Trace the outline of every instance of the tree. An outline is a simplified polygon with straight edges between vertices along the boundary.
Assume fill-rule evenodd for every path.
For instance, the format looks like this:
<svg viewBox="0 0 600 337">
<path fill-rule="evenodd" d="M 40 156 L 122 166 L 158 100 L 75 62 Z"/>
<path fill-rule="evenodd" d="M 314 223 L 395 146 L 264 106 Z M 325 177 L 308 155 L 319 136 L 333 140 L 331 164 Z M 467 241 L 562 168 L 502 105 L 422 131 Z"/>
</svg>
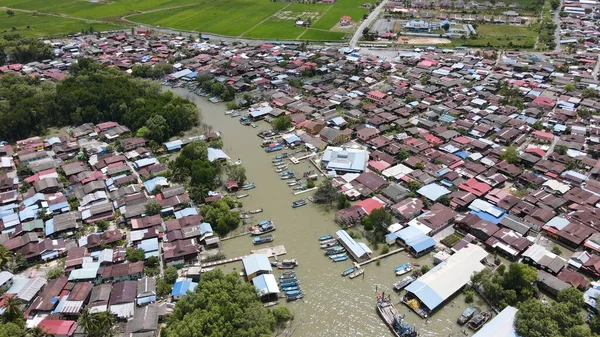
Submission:
<svg viewBox="0 0 600 337">
<path fill-rule="evenodd" d="M 158 279 L 157 282 L 157 296 L 162 297 L 163 297 L 171 293 L 173 284 L 171 284 L 167 283 L 164 279 Z"/>
<path fill-rule="evenodd" d="M 515 324 L 516 332 L 522 337 L 560 337 L 558 324 L 550 318 L 549 309 L 539 301 L 534 299 L 530 299 L 522 303 L 519 307 Z"/>
<path fill-rule="evenodd" d="M 338 197 L 338 193 L 337 189 L 333 186 L 331 178 L 326 178 L 328 179 L 323 180 L 317 189 L 313 197 L 315 203 L 331 205 Z"/>
<path fill-rule="evenodd" d="M 568 147 L 563 145 L 556 145 L 554 149 L 554 151 L 561 155 L 566 155 L 568 150 Z"/>
<path fill-rule="evenodd" d="M 59 277 L 64 275 L 64 267 L 61 266 L 50 269 L 46 274 L 46 278 L 49 280 L 51 280 Z"/>
<path fill-rule="evenodd" d="M 128 247 L 126 250 L 126 258 L 129 262 L 133 262 L 144 261 L 145 259 L 145 252 L 143 249 L 139 248 Z"/>
<path fill-rule="evenodd" d="M 347 199 L 345 195 L 341 193 L 339 193 L 337 197 L 336 206 L 336 208 L 341 210 L 342 209 L 349 207 L 350 207 L 350 203 Z"/>
<path fill-rule="evenodd" d="M 408 189 L 413 192 L 414 192 L 420 189 L 421 188 L 421 184 L 417 181 L 416 180 L 412 180 L 407 183 L 407 185 Z"/>
<path fill-rule="evenodd" d="M 155 141 L 159 143 L 166 139 L 166 137 L 169 133 L 169 128 L 168 124 L 166 120 L 163 116 L 159 115 L 155 115 L 148 119 L 145 126 L 149 131 L 147 135 L 148 138 Z"/>
<path fill-rule="evenodd" d="M 179 277 L 177 269 L 173 266 L 170 266 L 166 268 L 164 272 L 164 280 L 169 284 L 174 284 L 178 277 Z"/>
<path fill-rule="evenodd" d="M 590 319 L 589 324 L 589 325 L 593 333 L 598 334 L 600 334 L 600 315 L 595 315 Z"/>
<path fill-rule="evenodd" d="M 226 197 L 224 198 L 212 203 L 203 205 L 200 209 L 200 213 L 204 218 L 204 220 L 212 225 L 215 232 L 222 236 L 224 236 L 238 227 L 240 221 L 239 212 L 231 210 L 235 205 L 235 203 L 231 197 Z"/>
<path fill-rule="evenodd" d="M 289 321 L 293 319 L 293 315 L 289 309 L 289 308 L 284 306 L 280 306 L 272 310 L 272 312 L 276 322 L 277 327 L 283 327 Z"/>
<path fill-rule="evenodd" d="M 569 83 L 565 85 L 564 90 L 568 92 L 570 92 L 576 90 L 576 88 L 574 84 L 570 83 Z"/>
<path fill-rule="evenodd" d="M 106 220 L 98 220 L 100 221 L 96 221 L 94 224 L 100 232 L 101 231 L 106 231 L 110 227 L 110 223 Z"/>
<path fill-rule="evenodd" d="M 115 324 L 115 317 L 111 312 L 107 311 L 91 314 L 87 308 L 80 314 L 78 321 L 78 325 L 82 327 L 87 336 L 88 337 L 102 337 L 106 336 L 109 337 L 114 335 L 113 328 Z"/>
<path fill-rule="evenodd" d="M 397 154 L 397 159 L 401 161 L 402 161 L 406 160 L 409 156 L 409 155 L 406 151 L 401 149 Z"/>
<path fill-rule="evenodd" d="M 598 91 L 597 91 L 594 89 L 590 88 L 586 88 L 581 91 L 581 94 L 583 98 L 594 98 L 598 95 Z"/>
<path fill-rule="evenodd" d="M 17 176 L 21 179 L 23 179 L 33 175 L 33 172 L 29 166 L 25 163 L 20 163 L 17 167 Z"/>
<path fill-rule="evenodd" d="M 246 177 L 246 171 L 244 167 L 240 165 L 230 165 L 226 167 L 226 174 L 228 179 L 237 181 L 240 185 L 244 184 L 247 178 Z"/>
<path fill-rule="evenodd" d="M 272 121 L 272 125 L 274 130 L 279 132 L 284 131 L 288 129 L 292 126 L 290 117 L 285 115 L 277 118 Z"/>
<path fill-rule="evenodd" d="M 0 324 L 0 337 L 9 337 L 22 336 L 24 332 L 22 327 L 12 322 L 8 322 Z"/>
<path fill-rule="evenodd" d="M 211 337 L 228 336 L 255 337 L 272 335 L 276 325 L 276 320 L 272 311 L 264 307 L 256 295 L 254 287 L 248 283 L 242 282 L 236 273 L 225 275 L 218 269 L 204 274 L 194 292 L 186 295 L 177 302 L 164 330 L 164 337 L 175 337 L 179 336 L 194 337 Z"/>
<path fill-rule="evenodd" d="M 425 264 L 426 265 L 421 266 L 420 270 L 422 274 L 425 274 L 432 269 L 431 268 L 429 265 Z"/>
<path fill-rule="evenodd" d="M 5 246 L 0 245 L 0 269 L 4 270 L 6 266 L 12 259 L 12 252 L 11 252 L 4 247 Z"/>
<path fill-rule="evenodd" d="M 15 12 L 12 10 L 8 9 L 7 8 L 6 13 L 9 17 L 11 17 L 15 16 Z"/>
<path fill-rule="evenodd" d="M 150 216 L 159 214 L 161 212 L 162 208 L 162 207 L 159 203 L 155 201 L 152 201 L 147 204 L 146 205 L 146 214 Z"/>
<path fill-rule="evenodd" d="M 368 216 L 369 221 L 373 228 L 373 232 L 375 236 L 375 240 L 380 242 L 384 242 L 384 237 L 387 232 L 387 228 L 393 223 L 393 219 L 390 213 L 384 208 L 379 208 L 372 211 Z"/>
<path fill-rule="evenodd" d="M 588 119 L 592 114 L 592 111 L 584 107 L 579 107 L 577 110 L 577 114 L 580 118 L 584 119 Z"/>
<path fill-rule="evenodd" d="M 22 304 L 21 300 L 14 296 L 6 296 L 3 306 L 5 310 L 3 314 L 2 314 L 6 321 L 15 322 L 19 319 L 23 319 L 23 314 L 20 308 L 21 304 Z"/>
<path fill-rule="evenodd" d="M 561 255 L 562 253 L 562 251 L 558 245 L 554 245 L 552 248 L 551 252 L 557 255 Z"/>
<path fill-rule="evenodd" d="M 34 328 L 28 329 L 25 335 L 25 337 L 52 337 L 45 329 L 39 326 L 35 326 Z"/>
<path fill-rule="evenodd" d="M 515 164 L 519 162 L 520 161 L 519 154 L 518 150 L 514 147 L 513 146 L 509 146 L 501 153 L 500 154 L 500 159 L 505 161 L 511 164 Z"/>
<path fill-rule="evenodd" d="M 445 22 L 441 25 L 442 30 L 443 28 L 447 33 L 450 28 L 450 25 L 447 21 Z"/>
</svg>

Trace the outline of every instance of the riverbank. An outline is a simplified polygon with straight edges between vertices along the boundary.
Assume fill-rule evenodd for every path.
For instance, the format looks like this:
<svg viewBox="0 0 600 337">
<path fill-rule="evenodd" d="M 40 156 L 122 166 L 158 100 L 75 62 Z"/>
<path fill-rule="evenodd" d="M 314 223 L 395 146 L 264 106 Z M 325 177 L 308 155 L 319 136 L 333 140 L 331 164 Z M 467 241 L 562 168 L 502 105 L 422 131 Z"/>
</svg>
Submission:
<svg viewBox="0 0 600 337">
<path fill-rule="evenodd" d="M 392 284 L 401 278 L 395 276 L 394 268 L 402 263 L 433 264 L 429 255 L 416 260 L 411 258 L 404 252 L 382 259 L 380 265 L 373 263 L 365 266 L 365 275 L 352 280 L 340 277 L 342 272 L 353 265 L 350 261 L 335 263 L 323 255 L 318 246 L 318 236 L 333 233 L 340 228 L 333 221 L 334 214 L 312 204 L 296 209 L 291 209 L 291 202 L 297 199 L 291 188 L 278 178 L 271 165 L 272 154 L 266 154 L 259 145 L 260 141 L 256 134 L 271 127 L 264 122 L 258 122 L 258 128 L 243 127 L 237 119 L 226 116 L 224 104 L 214 104 L 182 88 L 173 88 L 173 92 L 196 103 L 200 110 L 202 123 L 212 126 L 212 130 L 223 132 L 224 150 L 232 158 L 240 158 L 247 172 L 248 180 L 254 182 L 257 188 L 250 191 L 250 196 L 243 199 L 245 209 L 263 208 L 265 212 L 255 215 L 253 220 L 272 219 L 277 227 L 272 245 L 284 245 L 287 251 L 285 258 L 297 258 L 300 263 L 297 273 L 305 294 L 304 300 L 287 304 L 295 314 L 295 326 L 294 337 L 335 336 L 391 336 L 389 330 L 376 313 L 375 306 L 377 290 L 392 294 L 392 300 L 397 303 L 401 300 L 392 290 Z M 464 336 L 455 320 L 467 306 L 462 295 L 458 295 L 427 322 L 419 318 L 402 305 L 397 306 L 406 316 L 409 323 L 415 324 L 421 336 L 432 337 Z M 224 253 L 229 257 L 245 255 L 255 248 L 249 237 L 242 236 L 223 242 Z M 300 164 L 290 166 L 296 173 L 315 169 L 309 161 L 304 160 Z M 218 267 L 226 271 L 240 271 L 242 267 L 240 262 Z"/>
</svg>

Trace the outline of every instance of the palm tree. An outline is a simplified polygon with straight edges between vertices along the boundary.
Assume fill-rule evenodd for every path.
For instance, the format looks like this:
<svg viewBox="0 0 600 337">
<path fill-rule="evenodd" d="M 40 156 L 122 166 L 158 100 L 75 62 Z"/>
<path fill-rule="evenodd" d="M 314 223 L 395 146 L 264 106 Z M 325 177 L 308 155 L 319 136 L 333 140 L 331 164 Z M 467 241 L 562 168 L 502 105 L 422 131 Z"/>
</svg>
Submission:
<svg viewBox="0 0 600 337">
<path fill-rule="evenodd" d="M 78 321 L 78 325 L 80 325 L 88 336 L 93 336 L 92 332 L 96 330 L 94 318 L 92 314 L 90 313 L 88 309 L 84 309 L 84 310 L 80 315 Z"/>
<path fill-rule="evenodd" d="M 86 308 L 80 315 L 77 323 L 81 326 L 88 337 L 109 337 L 113 336 L 113 327 L 115 323 L 115 318 L 111 312 L 109 311 L 98 313 L 91 314 Z"/>
<path fill-rule="evenodd" d="M 21 301 L 17 298 L 14 296 L 6 296 L 4 304 L 6 319 L 7 317 L 8 321 L 12 321 L 18 318 L 22 318 L 23 316 L 22 312 L 20 309 Z"/>
<path fill-rule="evenodd" d="M 0 245 L 0 268 L 4 269 L 4 268 L 9 261 L 10 261 L 12 257 L 12 253 L 5 248 L 5 247 Z"/>
<path fill-rule="evenodd" d="M 31 329 L 28 329 L 25 336 L 28 337 L 51 337 L 51 335 L 47 333 L 47 331 L 43 328 L 39 326 L 37 326 Z"/>
</svg>

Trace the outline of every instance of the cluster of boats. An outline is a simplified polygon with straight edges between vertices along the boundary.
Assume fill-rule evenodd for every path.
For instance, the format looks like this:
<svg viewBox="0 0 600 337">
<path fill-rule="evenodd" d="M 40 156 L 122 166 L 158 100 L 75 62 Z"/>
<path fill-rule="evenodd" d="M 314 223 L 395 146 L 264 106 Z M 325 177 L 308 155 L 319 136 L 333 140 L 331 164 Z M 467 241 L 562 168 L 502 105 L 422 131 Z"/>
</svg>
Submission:
<svg viewBox="0 0 600 337">
<path fill-rule="evenodd" d="M 403 289 L 416 280 L 416 277 L 412 276 L 413 275 L 409 275 L 404 278 L 394 283 L 393 286 L 394 290 L 399 291 Z"/>
<path fill-rule="evenodd" d="M 300 286 L 300 281 L 296 277 L 295 271 L 290 271 L 282 274 L 279 279 L 279 284 L 281 289 L 285 294 L 287 301 L 294 301 L 303 298 L 303 294 L 302 290 Z"/>
<path fill-rule="evenodd" d="M 404 315 L 402 315 L 394 305 L 389 298 L 390 297 L 386 298 L 384 293 L 379 293 L 377 299 L 377 303 L 376 307 L 378 312 L 380 316 L 396 337 L 417 337 L 417 333 L 415 328 L 411 325 L 404 321 Z"/>
<path fill-rule="evenodd" d="M 490 310 L 482 312 L 479 308 L 475 307 L 469 307 L 464 310 L 457 320 L 457 323 L 462 326 L 466 324 L 468 328 L 469 328 L 475 331 L 479 330 L 492 316 L 492 311 Z"/>
<path fill-rule="evenodd" d="M 295 259 L 285 259 L 280 261 L 276 260 L 271 262 L 271 264 L 279 269 L 293 269 L 298 266 L 298 261 Z"/>
<path fill-rule="evenodd" d="M 412 271 L 412 267 L 410 263 L 405 263 L 395 268 L 395 272 L 397 276 L 401 276 L 408 273 Z"/>
<path fill-rule="evenodd" d="M 339 242 L 333 236 L 329 235 L 325 235 L 319 237 L 320 248 L 324 250 L 324 254 L 328 257 L 335 262 L 340 262 L 344 261 L 348 259 L 345 248 L 339 244 Z"/>
<path fill-rule="evenodd" d="M 342 277 L 346 277 L 347 276 L 351 279 L 353 279 L 363 274 L 364 274 L 364 269 L 361 268 L 357 266 L 345 270 L 342 274 Z"/>
<path fill-rule="evenodd" d="M 248 227 L 249 232 L 254 236 L 262 235 L 275 230 L 276 228 L 272 220 L 263 220 L 258 223 L 258 224 Z"/>
</svg>

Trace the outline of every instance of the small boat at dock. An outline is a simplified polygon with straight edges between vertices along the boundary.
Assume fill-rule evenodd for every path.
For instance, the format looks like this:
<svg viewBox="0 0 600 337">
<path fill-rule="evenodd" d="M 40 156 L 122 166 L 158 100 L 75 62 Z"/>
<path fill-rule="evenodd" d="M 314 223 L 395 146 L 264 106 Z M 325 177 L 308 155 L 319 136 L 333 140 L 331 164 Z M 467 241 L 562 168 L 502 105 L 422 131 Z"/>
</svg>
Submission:
<svg viewBox="0 0 600 337">
<path fill-rule="evenodd" d="M 308 189 L 307 185 L 302 185 L 300 186 L 296 186 L 292 189 L 294 190 L 299 191 L 303 190 L 301 191 Z"/>
<path fill-rule="evenodd" d="M 286 167 L 277 168 L 276 167 L 275 172 L 278 173 L 282 172 L 287 169 L 287 165 Z"/>
<path fill-rule="evenodd" d="M 317 239 L 320 241 L 324 241 L 328 240 L 333 239 L 333 236 L 331 235 L 324 235 L 322 236 L 321 236 Z"/>
<path fill-rule="evenodd" d="M 231 114 L 231 118 L 239 117 L 241 114 L 239 111 L 236 111 Z"/>
<path fill-rule="evenodd" d="M 349 257 L 345 254 L 343 254 L 343 256 L 338 257 L 332 260 L 335 262 L 339 262 L 346 261 L 348 258 Z"/>
<path fill-rule="evenodd" d="M 267 233 L 276 230 L 275 226 L 273 222 L 269 220 L 264 220 L 253 226 L 251 226 L 247 229 L 251 232 L 251 234 L 256 236 L 259 235 Z"/>
<path fill-rule="evenodd" d="M 287 301 L 293 301 L 304 298 L 303 297 L 303 293 L 301 292 L 298 293 L 293 295 L 287 295 L 286 293 L 286 297 Z"/>
<path fill-rule="evenodd" d="M 342 277 L 348 276 L 348 275 L 352 274 L 355 270 L 355 268 L 353 267 L 351 268 L 350 268 L 346 270 L 342 273 Z"/>
<path fill-rule="evenodd" d="M 289 187 L 294 186 L 300 184 L 300 181 L 298 180 L 293 180 L 295 181 L 291 181 L 287 183 Z"/>
<path fill-rule="evenodd" d="M 338 254 L 330 255 L 329 258 L 333 260 L 339 257 L 342 257 L 346 255 L 346 253 L 342 253 Z"/>
<path fill-rule="evenodd" d="M 396 337 L 417 337 L 417 333 L 414 327 L 404 321 L 404 315 L 402 315 L 390 300 L 389 298 L 385 298 L 384 294 L 379 294 L 377 300 L 377 310 L 380 316 L 386 324 Z"/>
<path fill-rule="evenodd" d="M 288 158 L 288 153 L 284 153 L 280 154 L 276 156 L 275 155 L 275 159 L 283 159 Z"/>
<path fill-rule="evenodd" d="M 250 214 L 255 214 L 263 212 L 263 209 L 261 208 L 259 209 L 253 210 L 248 213 Z"/>
<path fill-rule="evenodd" d="M 252 128 L 256 128 L 259 126 L 257 124 L 253 123 L 250 124 Z"/>
<path fill-rule="evenodd" d="M 491 310 L 489 311 L 485 311 L 478 314 L 471 319 L 467 324 L 467 326 L 471 329 L 475 331 L 479 330 L 492 316 L 492 314 Z"/>
<path fill-rule="evenodd" d="M 280 277 L 280 279 L 283 279 L 293 277 L 295 278 L 295 274 L 296 275 L 295 271 L 287 271 L 289 272 L 284 272 Z"/>
<path fill-rule="evenodd" d="M 475 307 L 467 307 L 457 319 L 457 323 L 462 326 L 463 325 L 467 323 L 471 318 L 479 312 L 479 309 Z"/>
<path fill-rule="evenodd" d="M 226 112 L 225 110 L 225 115 L 230 115 L 236 110 L 227 110 Z"/>
<path fill-rule="evenodd" d="M 296 281 L 297 279 L 296 277 L 293 277 L 289 278 L 284 278 L 280 279 L 280 283 L 288 283 Z"/>
<path fill-rule="evenodd" d="M 279 283 L 282 288 L 285 287 L 289 287 L 296 286 L 300 285 L 300 281 L 299 280 L 296 280 L 292 281 Z"/>
<path fill-rule="evenodd" d="M 255 184 L 251 183 L 249 183 L 242 186 L 243 191 L 244 190 L 248 190 L 253 189 L 256 187 Z"/>
<path fill-rule="evenodd" d="M 269 234 L 270 235 L 261 236 L 253 238 L 253 243 L 254 245 L 258 245 L 266 243 L 272 242 L 274 238 L 274 236 Z"/>
<path fill-rule="evenodd" d="M 307 201 L 304 199 L 300 199 L 302 200 L 299 200 L 292 202 L 292 208 L 297 208 L 303 206 L 307 204 Z"/>
<path fill-rule="evenodd" d="M 288 287 L 284 287 L 281 289 L 285 292 L 290 291 L 300 290 L 301 288 L 298 286 L 292 286 Z"/>
<path fill-rule="evenodd" d="M 397 276 L 399 276 L 403 275 L 412 271 L 412 269 L 410 263 L 406 263 L 395 268 L 395 272 Z"/>
<path fill-rule="evenodd" d="M 283 260 L 276 265 L 278 269 L 292 269 L 298 266 L 298 261 L 295 259 L 291 259 L 287 260 Z"/>
<path fill-rule="evenodd" d="M 326 255 L 333 255 L 338 254 L 346 252 L 345 251 L 344 247 L 340 245 L 329 248 L 327 248 L 324 253 Z"/>
<path fill-rule="evenodd" d="M 292 295 L 296 295 L 302 292 L 300 291 L 302 290 L 292 290 L 284 292 L 286 293 L 286 296 Z"/>
<path fill-rule="evenodd" d="M 249 194 L 247 193 L 242 194 L 236 195 L 237 200 L 238 199 L 241 199 L 249 196 Z"/>
<path fill-rule="evenodd" d="M 351 274 L 349 276 L 350 279 L 353 279 L 363 274 L 364 273 L 364 269 L 359 269 L 357 270 Z"/>
<path fill-rule="evenodd" d="M 407 276 L 401 280 L 394 283 L 393 286 L 394 290 L 399 291 L 406 287 L 407 286 L 411 283 L 415 281 L 416 279 L 415 277 L 408 275 L 410 276 Z"/>
<path fill-rule="evenodd" d="M 268 302 L 263 304 L 263 307 L 267 308 L 268 307 L 274 306 L 278 304 L 278 301 L 271 301 L 273 302 Z"/>
<path fill-rule="evenodd" d="M 283 160 L 281 159 L 273 159 L 272 162 L 274 165 L 275 166 L 279 165 L 279 164 L 283 163 Z"/>
</svg>

